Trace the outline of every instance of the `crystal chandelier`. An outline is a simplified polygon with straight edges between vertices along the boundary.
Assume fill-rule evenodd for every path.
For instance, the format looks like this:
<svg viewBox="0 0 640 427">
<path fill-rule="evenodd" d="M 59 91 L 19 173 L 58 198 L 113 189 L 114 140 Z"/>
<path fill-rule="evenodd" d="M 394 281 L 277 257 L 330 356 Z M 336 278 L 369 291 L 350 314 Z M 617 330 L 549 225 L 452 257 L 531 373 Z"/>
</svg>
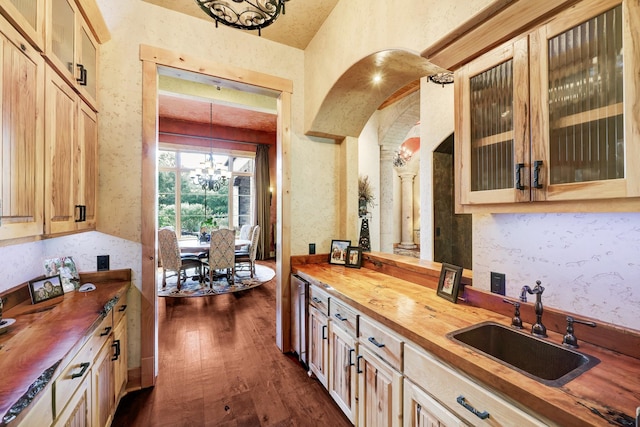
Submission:
<svg viewBox="0 0 640 427">
<path fill-rule="evenodd" d="M 227 170 L 223 170 L 224 165 L 220 163 L 216 163 L 213 154 L 213 104 L 210 104 L 210 153 L 205 155 L 205 161 L 201 162 L 199 167 L 190 172 L 190 177 L 195 185 L 200 185 L 203 189 L 216 192 L 227 185 L 231 173 Z"/>
<path fill-rule="evenodd" d="M 261 29 L 270 25 L 277 19 L 281 12 L 285 15 L 285 2 L 290 0 L 195 0 L 202 10 L 214 19 L 217 27 L 219 23 L 236 28 L 246 30 L 258 30 L 258 34 L 261 35 Z"/>
</svg>

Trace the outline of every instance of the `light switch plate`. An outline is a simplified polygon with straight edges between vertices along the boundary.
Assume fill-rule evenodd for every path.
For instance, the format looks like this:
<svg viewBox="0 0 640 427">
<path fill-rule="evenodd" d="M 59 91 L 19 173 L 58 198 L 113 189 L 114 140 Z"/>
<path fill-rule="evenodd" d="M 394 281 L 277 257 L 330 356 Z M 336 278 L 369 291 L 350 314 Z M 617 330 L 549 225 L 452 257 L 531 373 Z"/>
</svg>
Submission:
<svg viewBox="0 0 640 427">
<path fill-rule="evenodd" d="M 110 266 L 108 265 L 110 264 L 109 255 L 98 255 L 97 258 L 97 270 L 100 271 L 104 271 L 109 270 Z"/>
<path fill-rule="evenodd" d="M 505 274 L 493 272 L 491 272 L 491 292 L 502 295 L 506 295 L 506 278 Z"/>
</svg>

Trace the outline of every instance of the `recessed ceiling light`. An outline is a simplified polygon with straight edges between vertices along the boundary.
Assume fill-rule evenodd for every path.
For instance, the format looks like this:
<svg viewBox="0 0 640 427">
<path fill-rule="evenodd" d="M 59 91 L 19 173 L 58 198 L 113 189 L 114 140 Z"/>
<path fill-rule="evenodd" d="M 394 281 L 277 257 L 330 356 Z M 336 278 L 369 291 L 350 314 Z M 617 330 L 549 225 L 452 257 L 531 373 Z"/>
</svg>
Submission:
<svg viewBox="0 0 640 427">
<path fill-rule="evenodd" d="M 376 73 L 373 77 L 373 83 L 376 84 L 380 83 L 382 79 L 382 76 L 378 73 Z"/>
</svg>

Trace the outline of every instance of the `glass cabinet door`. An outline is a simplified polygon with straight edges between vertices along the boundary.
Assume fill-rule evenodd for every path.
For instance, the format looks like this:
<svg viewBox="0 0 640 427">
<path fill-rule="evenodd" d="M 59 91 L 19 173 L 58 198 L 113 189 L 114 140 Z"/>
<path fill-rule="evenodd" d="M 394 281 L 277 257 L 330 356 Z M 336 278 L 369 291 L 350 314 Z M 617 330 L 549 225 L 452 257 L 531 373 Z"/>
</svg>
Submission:
<svg viewBox="0 0 640 427">
<path fill-rule="evenodd" d="M 461 161 L 457 170 L 460 175 L 459 180 L 462 184 L 461 200 L 463 204 L 484 203 L 505 203 L 528 200 L 528 194 L 526 170 L 528 138 L 528 120 L 527 39 L 524 38 L 500 47 L 466 65 L 456 73 L 456 79 L 458 98 L 462 100 L 461 118 L 456 125 L 456 134 L 462 136 Z"/>
<path fill-rule="evenodd" d="M 81 72 L 78 82 L 81 92 L 84 98 L 88 97 L 87 102 L 96 107 L 97 81 L 97 43 L 94 39 L 88 27 L 82 25 L 80 35 L 80 54 L 78 60 L 78 67 Z"/>
<path fill-rule="evenodd" d="M 44 30 L 45 0 L 9 0 L 0 2 L 0 9 L 4 15 L 14 22 L 24 36 L 40 51 L 44 51 Z"/>
<path fill-rule="evenodd" d="M 50 49 L 49 56 L 53 55 L 58 63 L 58 67 L 64 70 L 73 77 L 75 71 L 75 63 L 76 39 L 75 35 L 76 27 L 76 11 L 73 5 L 67 0 L 52 0 L 50 28 Z"/>
<path fill-rule="evenodd" d="M 618 1 L 583 2 L 574 10 L 563 13 L 543 27 L 534 35 L 532 44 L 536 49 L 531 56 L 542 58 L 536 68 L 532 67 L 532 106 L 548 112 L 544 120 L 532 125 L 532 160 L 541 164 L 537 186 L 533 186 L 533 200 L 572 200 L 592 198 L 632 197 L 634 190 L 625 164 L 631 159 L 624 141 L 628 141 L 626 123 L 637 122 L 638 118 L 628 117 L 625 106 L 637 91 L 628 89 L 635 84 L 624 80 L 625 68 L 635 55 L 629 54 L 632 47 L 626 45 L 624 22 L 624 6 Z M 533 90 L 539 84 L 543 90 Z"/>
</svg>

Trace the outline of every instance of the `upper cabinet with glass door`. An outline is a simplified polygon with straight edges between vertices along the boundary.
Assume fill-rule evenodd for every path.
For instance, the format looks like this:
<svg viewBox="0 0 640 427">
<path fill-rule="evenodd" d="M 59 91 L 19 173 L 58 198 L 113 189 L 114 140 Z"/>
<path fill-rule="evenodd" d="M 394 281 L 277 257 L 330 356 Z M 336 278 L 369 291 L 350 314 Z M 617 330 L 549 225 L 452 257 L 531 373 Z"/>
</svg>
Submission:
<svg viewBox="0 0 640 427">
<path fill-rule="evenodd" d="M 522 37 L 501 46 L 460 67 L 456 72 L 457 117 L 456 121 L 458 181 L 457 196 L 462 211 L 473 211 L 473 205 L 495 205 L 494 211 L 507 211 L 518 202 L 607 200 L 640 197 L 640 113 L 632 111 L 640 100 L 638 74 L 640 47 L 640 28 L 630 24 L 640 19 L 638 2 L 614 0 L 585 0 L 559 13 Z"/>
<path fill-rule="evenodd" d="M 27 40 L 39 51 L 44 51 L 45 47 L 45 0 L 4 0 L 0 2 L 0 11 Z"/>
<path fill-rule="evenodd" d="M 50 63 L 67 82 L 75 88 L 83 99 L 95 110 L 97 106 L 96 98 L 97 90 L 97 42 L 84 20 L 82 15 L 73 0 L 51 0 L 51 6 L 48 10 L 47 23 L 47 40 L 45 52 L 47 59 Z"/>
</svg>

